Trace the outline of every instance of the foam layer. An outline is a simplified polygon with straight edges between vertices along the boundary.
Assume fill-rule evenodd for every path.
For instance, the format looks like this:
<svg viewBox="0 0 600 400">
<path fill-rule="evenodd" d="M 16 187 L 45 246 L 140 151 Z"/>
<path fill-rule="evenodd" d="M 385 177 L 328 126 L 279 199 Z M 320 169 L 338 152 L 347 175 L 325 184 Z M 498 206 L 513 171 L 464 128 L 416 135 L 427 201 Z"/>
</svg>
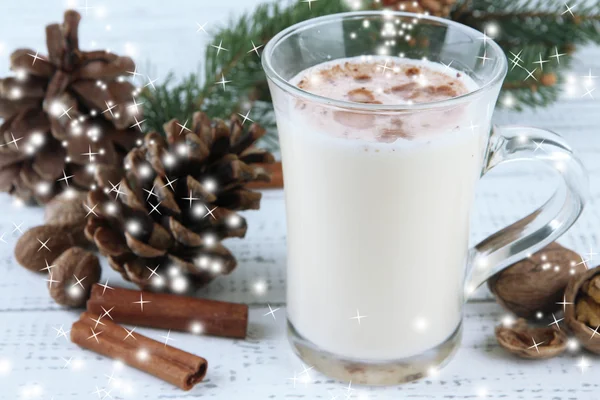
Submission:
<svg viewBox="0 0 600 400">
<path fill-rule="evenodd" d="M 359 103 L 391 105 L 401 105 L 417 103 L 426 103 L 445 100 L 465 94 L 478 88 L 477 84 L 468 76 L 452 68 L 434 62 L 399 58 L 364 56 L 359 56 L 320 64 L 301 73 L 293 79 L 292 83 L 304 90 L 315 94 L 333 99 Z"/>
<path fill-rule="evenodd" d="M 292 79 L 291 83 L 308 92 L 332 99 L 356 103 L 390 105 L 403 105 L 419 103 L 431 103 L 449 99 L 463 95 L 478 89 L 478 85 L 467 75 L 447 66 L 429 61 L 415 60 L 395 57 L 361 56 L 323 63 L 302 72 Z M 433 135 L 456 131 L 465 120 L 467 111 L 464 106 L 452 105 L 417 111 L 404 110 L 397 113 L 365 111 L 340 111 L 316 102 L 298 102 L 296 106 L 296 114 L 300 119 L 299 123 L 308 123 L 318 130 L 332 136 L 353 139 L 361 139 L 373 142 L 394 142 L 400 139 L 414 140 L 418 138 L 429 138 Z"/>
</svg>

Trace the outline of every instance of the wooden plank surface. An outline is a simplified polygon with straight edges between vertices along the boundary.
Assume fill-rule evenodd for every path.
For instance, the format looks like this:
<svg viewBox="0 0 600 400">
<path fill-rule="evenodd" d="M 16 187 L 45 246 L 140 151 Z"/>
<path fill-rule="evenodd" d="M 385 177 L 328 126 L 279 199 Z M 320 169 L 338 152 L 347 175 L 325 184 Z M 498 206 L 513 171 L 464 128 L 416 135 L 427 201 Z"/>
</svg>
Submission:
<svg viewBox="0 0 600 400">
<path fill-rule="evenodd" d="M 23 230 L 41 223 L 41 209 L 17 207 L 8 196 L 0 195 L 0 234 L 7 243 L 0 241 L 0 400 L 47 399 L 66 400 L 102 398 L 129 399 L 175 399 L 198 398 L 236 399 L 345 399 L 413 399 L 598 399 L 600 361 L 585 353 L 592 367 L 582 373 L 576 366 L 583 354 L 577 351 L 543 363 L 516 360 L 499 349 L 493 337 L 493 328 L 504 315 L 484 288 L 476 293 L 475 300 L 466 306 L 464 342 L 455 359 L 434 378 L 394 388 L 357 388 L 349 393 L 343 385 L 311 372 L 310 382 L 293 384 L 290 379 L 304 368 L 291 351 L 285 339 L 285 210 L 281 191 L 265 191 L 261 211 L 245 213 L 250 227 L 246 240 L 226 241 L 241 264 L 230 276 L 220 279 L 197 295 L 251 304 L 251 335 L 246 341 L 238 341 L 174 334 L 175 345 L 206 357 L 210 363 L 208 380 L 189 393 L 184 393 L 132 369 L 119 369 L 110 361 L 78 349 L 63 338 L 57 338 L 55 329 L 62 325 L 66 330 L 76 318 L 76 313 L 58 308 L 49 298 L 42 278 L 19 267 L 12 256 L 12 249 L 20 233 L 13 224 Z M 205 23 L 208 31 L 226 22 L 229 14 L 250 9 L 261 0 L 183 1 L 166 2 L 159 0 L 89 0 L 90 10 L 81 27 L 82 48 L 106 48 L 136 57 L 142 73 L 162 80 L 170 69 L 180 76 L 197 70 L 208 36 L 196 32 L 196 22 Z M 543 110 L 520 113 L 501 111 L 494 116 L 495 123 L 536 125 L 562 133 L 581 157 L 590 173 L 592 202 L 574 228 L 560 242 L 582 253 L 598 247 L 599 214 L 595 204 L 600 196 L 600 100 L 584 98 L 581 84 L 584 74 L 600 75 L 600 47 L 589 46 L 579 50 L 573 65 L 573 81 L 562 101 Z M 473 217 L 471 238 L 473 243 L 530 212 L 550 195 L 556 182 L 555 176 L 537 168 L 514 165 L 496 170 L 482 180 L 478 189 Z M 53 0 L 41 2 L 3 1 L 0 10 L 0 75 L 8 72 L 8 55 L 11 49 L 24 46 L 44 52 L 44 24 L 60 20 L 65 5 L 85 6 L 85 0 Z M 115 285 L 128 285 L 104 264 L 104 275 Z M 265 315 L 268 304 L 277 309 L 275 320 Z M 144 333 L 157 339 L 165 332 L 140 329 Z M 267 285 L 264 293 L 256 290 L 257 285 Z"/>
<path fill-rule="evenodd" d="M 268 313 L 268 308 L 253 308 L 250 315 L 251 324 L 250 337 L 243 342 L 173 333 L 174 345 L 209 359 L 209 370 L 206 381 L 188 394 L 127 367 L 121 368 L 113 362 L 78 348 L 61 337 L 57 338 L 55 328 L 67 330 L 76 316 L 73 312 L 56 310 L 36 314 L 34 322 L 29 313 L 2 312 L 4 326 L 0 342 L 0 379 L 0 399 L 31 398 L 65 400 L 77 400 L 98 398 L 93 392 L 104 389 L 114 398 L 143 400 L 212 398 L 219 399 L 333 399 L 418 399 L 543 399 L 547 400 L 596 399 L 600 384 L 598 377 L 599 364 L 578 350 L 547 361 L 520 360 L 509 355 L 499 348 L 493 335 L 494 326 L 504 317 L 498 306 L 492 303 L 473 303 L 467 308 L 462 346 L 451 363 L 436 375 L 411 384 L 386 388 L 371 388 L 355 386 L 348 393 L 347 386 L 328 379 L 313 371 L 301 375 L 304 365 L 292 354 L 285 337 L 285 312 L 283 308 L 275 312 L 275 321 Z M 162 332 L 140 328 L 139 332 L 161 341 Z M 578 366 L 583 355 L 592 366 L 582 373 Z M 300 379 L 294 388 L 293 375 Z"/>
</svg>

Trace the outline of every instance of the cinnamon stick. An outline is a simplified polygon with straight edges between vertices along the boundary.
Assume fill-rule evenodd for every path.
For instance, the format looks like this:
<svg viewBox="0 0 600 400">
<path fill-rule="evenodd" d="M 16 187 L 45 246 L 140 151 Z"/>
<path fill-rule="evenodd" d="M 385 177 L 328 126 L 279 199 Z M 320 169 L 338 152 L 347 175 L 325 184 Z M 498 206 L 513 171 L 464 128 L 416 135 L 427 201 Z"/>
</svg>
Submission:
<svg viewBox="0 0 600 400">
<path fill-rule="evenodd" d="M 277 162 L 269 164 L 264 164 L 263 167 L 271 174 L 271 178 L 270 182 L 266 182 L 258 181 L 249 183 L 247 186 L 250 189 L 278 189 L 283 188 L 283 179 L 282 166 L 281 162 Z"/>
<path fill-rule="evenodd" d="M 102 317 L 85 311 L 73 325 L 71 331 L 71 341 L 82 347 L 108 357 L 120 360 L 126 364 L 143 371 L 172 384 L 184 390 L 189 390 L 204 378 L 207 370 L 207 361 L 203 358 L 146 337 L 138 333 L 132 332 L 114 323 L 106 316 Z"/>
<path fill-rule="evenodd" d="M 102 315 L 108 311 L 114 322 L 162 329 L 166 329 L 232 338 L 245 338 L 248 324 L 248 306 L 244 304 L 230 303 L 169 294 L 146 292 L 117 288 L 106 289 L 96 283 L 92 288 L 90 299 L 87 303 L 87 311 Z"/>
</svg>

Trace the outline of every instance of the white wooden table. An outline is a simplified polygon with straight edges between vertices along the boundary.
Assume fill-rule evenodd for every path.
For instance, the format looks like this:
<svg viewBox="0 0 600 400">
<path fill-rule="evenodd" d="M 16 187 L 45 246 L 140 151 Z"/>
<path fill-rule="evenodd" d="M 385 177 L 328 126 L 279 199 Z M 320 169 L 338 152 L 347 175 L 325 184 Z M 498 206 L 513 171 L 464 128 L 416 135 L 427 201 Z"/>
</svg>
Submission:
<svg viewBox="0 0 600 400">
<path fill-rule="evenodd" d="M 304 367 L 292 353 L 285 339 L 285 219 L 282 191 L 266 191 L 261 211 L 246 213 L 250 228 L 246 240 L 230 240 L 227 244 L 237 256 L 240 266 L 229 276 L 221 279 L 202 291 L 201 296 L 251 304 L 250 333 L 246 340 L 230 340 L 173 333 L 174 345 L 209 359 L 209 370 L 206 380 L 190 392 L 183 392 L 142 373 L 78 348 L 55 333 L 62 326 L 66 331 L 77 317 L 77 312 L 61 309 L 49 298 L 43 277 L 24 270 L 14 260 L 12 251 L 20 233 L 13 224 L 24 230 L 42 222 L 42 209 L 17 207 L 7 195 L 0 195 L 0 233 L 6 241 L 0 243 L 0 400 L 30 399 L 81 400 L 99 398 L 130 399 L 175 399 L 198 398 L 237 399 L 275 399 L 294 398 L 317 399 L 405 399 L 487 398 L 492 399 L 597 399 L 600 388 L 600 358 L 578 351 L 545 361 L 524 361 L 509 356 L 498 347 L 492 331 L 505 314 L 482 288 L 466 308 L 464 341 L 454 360 L 436 376 L 403 386 L 386 388 L 348 387 L 314 372 L 300 374 Z M 139 0 L 89 0 L 89 14 L 81 27 L 82 47 L 108 47 L 117 52 L 127 51 L 141 61 L 152 59 L 153 69 L 143 73 L 162 78 L 170 68 L 180 75 L 196 70 L 206 38 L 196 33 L 197 23 L 208 22 L 207 28 L 225 22 L 229 12 L 249 9 L 260 0 L 183 1 Z M 525 123 L 555 130 L 564 134 L 582 158 L 591 176 L 592 201 L 579 222 L 560 242 L 582 253 L 599 249 L 600 214 L 593 201 L 600 197 L 600 101 L 581 97 L 584 92 L 578 84 L 591 68 L 593 75 L 600 75 L 600 48 L 588 47 L 578 53 L 573 72 L 576 82 L 561 102 L 544 110 L 519 114 L 505 111 L 496 113 L 495 123 Z M 473 218 L 472 241 L 477 241 L 531 211 L 548 197 L 556 181 L 543 171 L 515 166 L 496 171 L 480 183 Z M 44 51 L 43 25 L 51 21 L 59 21 L 65 4 L 78 2 L 53 1 L 3 1 L 0 10 L 0 74 L 7 72 L 9 50 L 21 44 Z M 114 285 L 128 286 L 104 263 L 104 276 Z M 141 333 L 157 338 L 165 332 L 140 328 Z M 577 366 L 583 356 L 591 366 L 583 372 Z M 269 305 L 280 310 L 265 317 Z M 264 293 L 256 289 L 266 285 Z"/>
</svg>

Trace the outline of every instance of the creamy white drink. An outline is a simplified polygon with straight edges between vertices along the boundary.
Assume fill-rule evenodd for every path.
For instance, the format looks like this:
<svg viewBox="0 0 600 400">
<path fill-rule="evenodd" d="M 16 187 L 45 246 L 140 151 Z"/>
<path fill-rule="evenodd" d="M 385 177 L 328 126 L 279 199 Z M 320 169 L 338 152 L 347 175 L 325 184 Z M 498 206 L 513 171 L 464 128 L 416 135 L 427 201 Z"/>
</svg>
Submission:
<svg viewBox="0 0 600 400">
<path fill-rule="evenodd" d="M 481 173 L 489 126 L 475 126 L 472 121 L 483 121 L 470 106 L 453 104 L 453 108 L 374 115 L 332 109 L 295 99 L 291 102 L 277 101 L 278 123 L 284 171 L 288 234 L 288 276 L 287 301 L 289 321 L 300 336 L 326 351 L 348 358 L 364 360 L 396 360 L 416 355 L 440 345 L 456 331 L 461 322 L 461 302 L 468 246 L 469 216 L 475 185 Z M 465 75 L 439 64 L 396 58 L 363 57 L 338 60 L 302 72 L 292 82 L 306 91 L 329 98 L 371 104 L 402 104 L 441 101 L 477 90 L 477 84 Z"/>
</svg>

